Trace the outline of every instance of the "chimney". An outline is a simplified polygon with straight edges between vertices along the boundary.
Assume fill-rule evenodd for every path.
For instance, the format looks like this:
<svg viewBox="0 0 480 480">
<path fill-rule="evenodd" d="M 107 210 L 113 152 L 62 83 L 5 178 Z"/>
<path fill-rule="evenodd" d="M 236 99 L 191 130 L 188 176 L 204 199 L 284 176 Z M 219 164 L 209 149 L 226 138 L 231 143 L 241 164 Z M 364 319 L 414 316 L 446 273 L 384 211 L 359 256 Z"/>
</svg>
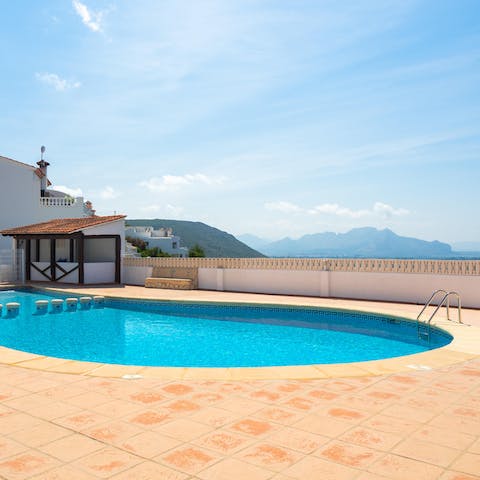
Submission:
<svg viewBox="0 0 480 480">
<path fill-rule="evenodd" d="M 38 165 L 42 175 L 40 179 L 41 183 L 41 197 L 45 197 L 45 193 L 47 186 L 48 179 L 47 178 L 47 168 L 50 164 L 43 159 L 43 157 L 46 147 L 42 145 L 41 150 L 41 160 L 36 164 Z"/>
</svg>

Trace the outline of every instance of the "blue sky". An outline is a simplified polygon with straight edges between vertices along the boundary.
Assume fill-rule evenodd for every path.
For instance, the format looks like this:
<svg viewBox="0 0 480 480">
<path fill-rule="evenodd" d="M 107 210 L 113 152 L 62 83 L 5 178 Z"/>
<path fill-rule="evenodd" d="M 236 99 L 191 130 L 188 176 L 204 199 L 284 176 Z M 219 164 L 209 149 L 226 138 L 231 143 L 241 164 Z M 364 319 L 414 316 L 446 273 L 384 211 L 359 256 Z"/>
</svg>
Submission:
<svg viewBox="0 0 480 480">
<path fill-rule="evenodd" d="M 25 0 L 16 2 L 2 1 L 0 40 L 1 73 L 0 78 L 0 154 L 31 164 L 38 160 L 41 145 L 46 145 L 52 182 L 90 198 L 99 214 L 124 213 L 131 218 L 169 218 L 202 221 L 235 234 L 250 233 L 273 239 L 326 231 L 343 232 L 358 226 L 388 227 L 400 234 L 450 242 L 480 240 L 480 2 L 476 0 L 395 1 L 167 0 L 51 0 L 44 2 Z"/>
</svg>

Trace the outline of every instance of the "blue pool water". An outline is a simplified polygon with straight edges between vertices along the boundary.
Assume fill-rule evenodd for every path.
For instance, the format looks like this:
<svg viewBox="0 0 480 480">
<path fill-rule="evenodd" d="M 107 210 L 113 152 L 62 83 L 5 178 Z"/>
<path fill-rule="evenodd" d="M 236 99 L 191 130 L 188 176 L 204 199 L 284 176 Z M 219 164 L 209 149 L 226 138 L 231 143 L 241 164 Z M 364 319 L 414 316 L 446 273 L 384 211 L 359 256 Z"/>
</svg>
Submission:
<svg viewBox="0 0 480 480">
<path fill-rule="evenodd" d="M 416 324 L 397 318 L 379 315 L 312 308 L 269 306 L 247 306 L 224 304 L 198 304 L 105 299 L 105 307 L 55 313 L 36 314 L 35 300 L 67 297 L 60 294 L 52 296 L 36 291 L 0 291 L 0 304 L 4 305 L 0 326 L 0 344 L 7 347 L 48 356 L 106 363 L 153 366 L 220 367 L 297 365 L 354 362 L 399 356 L 420 352 L 448 344 L 453 338 L 444 331 L 432 329 L 430 345 L 418 339 Z M 6 316 L 5 303 L 17 300 L 21 305 L 19 315 L 15 317 Z"/>
</svg>

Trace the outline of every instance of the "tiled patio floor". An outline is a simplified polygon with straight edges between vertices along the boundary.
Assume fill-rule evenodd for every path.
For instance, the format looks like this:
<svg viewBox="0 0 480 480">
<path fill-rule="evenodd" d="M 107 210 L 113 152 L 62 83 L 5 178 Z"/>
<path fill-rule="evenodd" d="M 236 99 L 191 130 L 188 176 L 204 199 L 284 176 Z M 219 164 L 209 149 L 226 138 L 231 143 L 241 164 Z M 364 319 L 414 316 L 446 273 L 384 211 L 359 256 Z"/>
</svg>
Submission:
<svg viewBox="0 0 480 480">
<path fill-rule="evenodd" d="M 480 356 L 465 362 L 424 371 L 412 371 L 379 376 L 344 377 L 312 380 L 231 381 L 104 378 L 36 370 L 0 364 L 0 479 L 71 480 L 110 478 L 119 480 L 206 479 L 344 480 L 418 479 L 465 480 L 480 479 Z M 476 321 L 477 314 L 472 311 L 471 318 Z M 411 308 L 391 305 L 387 308 Z"/>
</svg>

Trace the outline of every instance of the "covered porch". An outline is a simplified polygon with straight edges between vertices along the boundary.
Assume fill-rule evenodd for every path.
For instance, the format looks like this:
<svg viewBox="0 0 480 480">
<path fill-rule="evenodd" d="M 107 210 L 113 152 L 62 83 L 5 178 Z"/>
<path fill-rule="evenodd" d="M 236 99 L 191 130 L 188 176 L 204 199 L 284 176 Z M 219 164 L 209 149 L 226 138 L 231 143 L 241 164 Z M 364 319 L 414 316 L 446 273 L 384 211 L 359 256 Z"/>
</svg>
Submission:
<svg viewBox="0 0 480 480">
<path fill-rule="evenodd" d="M 14 237 L 17 248 L 24 250 L 24 269 L 26 281 L 37 281 L 56 282 L 82 285 L 86 284 L 121 283 L 121 256 L 123 241 L 123 216 L 93 217 L 78 219 L 55 220 L 48 222 L 2 231 L 2 234 Z"/>
</svg>

